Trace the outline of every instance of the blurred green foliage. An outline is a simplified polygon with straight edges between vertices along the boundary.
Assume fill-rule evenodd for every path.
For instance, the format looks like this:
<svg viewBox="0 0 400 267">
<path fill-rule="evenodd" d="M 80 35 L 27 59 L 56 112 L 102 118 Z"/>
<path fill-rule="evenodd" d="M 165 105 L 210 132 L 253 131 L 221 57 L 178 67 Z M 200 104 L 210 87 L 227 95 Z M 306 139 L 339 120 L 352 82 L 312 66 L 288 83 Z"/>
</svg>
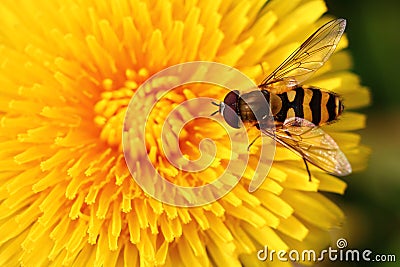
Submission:
<svg viewBox="0 0 400 267">
<path fill-rule="evenodd" d="M 350 44 L 349 48 L 354 56 L 354 70 L 361 75 L 363 82 L 371 88 L 374 104 L 373 109 L 382 108 L 388 109 L 399 108 L 400 90 L 396 88 L 400 88 L 399 68 L 400 33 L 399 29 L 400 23 L 400 1 L 392 0 L 385 0 L 381 1 L 373 0 L 355 0 L 351 1 L 341 0 L 326 0 L 329 9 L 329 13 L 346 18 L 348 22 L 346 32 L 350 40 Z"/>
<path fill-rule="evenodd" d="M 400 261 L 400 117 L 400 74 L 399 70 L 400 30 L 400 1 L 376 0 L 355 1 L 337 0 L 326 0 L 330 13 L 338 17 L 346 18 L 348 22 L 346 32 L 349 39 L 349 46 L 354 62 L 354 72 L 360 75 L 363 84 L 370 88 L 372 96 L 372 105 L 362 111 L 368 115 L 367 128 L 361 131 L 363 143 L 371 147 L 372 151 L 367 170 L 361 173 L 354 174 L 343 179 L 348 183 L 348 188 L 344 197 L 333 196 L 335 200 L 340 202 L 347 215 L 349 224 L 348 229 L 349 247 L 363 249 L 367 248 L 379 254 L 396 254 L 397 263 L 371 263 L 367 266 L 398 266 Z M 328 263 L 322 266 L 365 266 L 361 263 Z"/>
</svg>

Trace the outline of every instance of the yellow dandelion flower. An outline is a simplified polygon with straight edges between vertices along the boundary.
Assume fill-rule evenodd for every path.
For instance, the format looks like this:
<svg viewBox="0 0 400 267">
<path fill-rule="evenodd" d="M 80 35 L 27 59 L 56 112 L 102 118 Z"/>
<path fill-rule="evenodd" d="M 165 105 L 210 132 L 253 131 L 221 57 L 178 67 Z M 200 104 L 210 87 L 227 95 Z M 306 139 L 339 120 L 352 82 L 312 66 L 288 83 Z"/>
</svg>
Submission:
<svg viewBox="0 0 400 267">
<path fill-rule="evenodd" d="M 0 165 L 0 266 L 70 266 L 173 266 L 254 266 L 262 263 L 255 254 L 266 244 L 272 249 L 320 249 L 330 243 L 329 231 L 340 225 L 344 218 L 342 211 L 319 191 L 344 193 L 346 183 L 312 167 L 313 179 L 310 183 L 302 161 L 285 148 L 277 147 L 274 163 L 267 178 L 254 194 L 247 191 L 249 180 L 244 179 L 227 195 L 210 204 L 193 208 L 176 207 L 164 204 L 148 196 L 133 180 L 124 160 L 121 135 L 126 108 L 139 86 L 153 74 L 169 66 L 195 60 L 215 61 L 237 68 L 259 82 L 265 74 L 259 65 L 262 61 L 264 72 L 269 73 L 310 34 L 330 18 L 320 17 L 327 11 L 324 1 L 228 1 L 181 1 L 177 0 L 157 1 L 117 1 L 93 0 L 19 1 L 3 0 L 0 5 Z M 188 157 L 198 158 L 197 144 L 203 137 L 212 137 L 218 144 L 217 159 L 203 176 L 185 174 L 170 166 L 160 151 L 157 123 L 164 116 L 155 116 L 146 139 L 149 156 L 166 179 L 188 186 L 211 180 L 223 172 L 226 156 L 230 152 L 222 131 L 207 120 L 190 122 L 181 133 L 180 142 Z M 348 43 L 343 39 L 334 55 L 308 83 L 343 95 L 347 110 L 364 106 L 369 102 L 368 90 L 359 84 L 359 78 L 350 72 L 351 61 L 347 52 L 342 50 Z M 324 128 L 337 142 L 350 161 L 354 171 L 364 168 L 368 149 L 361 145 L 359 135 L 347 132 L 365 127 L 365 116 L 348 110 L 339 121 Z M 195 88 L 183 87 L 167 95 L 159 104 L 159 114 L 165 114 L 177 104 L 202 94 Z M 223 99 L 225 91 L 216 89 L 211 97 Z M 252 177 L 254 169 L 247 168 L 243 178 Z M 287 261 L 271 263 L 291 265 Z"/>
</svg>

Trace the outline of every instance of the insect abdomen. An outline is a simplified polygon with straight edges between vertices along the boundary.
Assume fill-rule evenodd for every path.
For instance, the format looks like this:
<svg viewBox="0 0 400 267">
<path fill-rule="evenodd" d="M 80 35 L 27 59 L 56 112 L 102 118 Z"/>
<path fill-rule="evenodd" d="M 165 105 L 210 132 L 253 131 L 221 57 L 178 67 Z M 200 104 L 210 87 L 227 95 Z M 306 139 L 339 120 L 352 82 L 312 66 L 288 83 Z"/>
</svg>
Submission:
<svg viewBox="0 0 400 267">
<path fill-rule="evenodd" d="M 275 121 L 282 123 L 288 118 L 293 117 L 298 117 L 306 119 L 316 125 L 322 125 L 328 123 L 337 119 L 342 112 L 344 107 L 338 95 L 332 92 L 321 91 L 320 89 L 311 87 L 301 86 L 287 92 L 271 96 L 271 107 Z"/>
</svg>

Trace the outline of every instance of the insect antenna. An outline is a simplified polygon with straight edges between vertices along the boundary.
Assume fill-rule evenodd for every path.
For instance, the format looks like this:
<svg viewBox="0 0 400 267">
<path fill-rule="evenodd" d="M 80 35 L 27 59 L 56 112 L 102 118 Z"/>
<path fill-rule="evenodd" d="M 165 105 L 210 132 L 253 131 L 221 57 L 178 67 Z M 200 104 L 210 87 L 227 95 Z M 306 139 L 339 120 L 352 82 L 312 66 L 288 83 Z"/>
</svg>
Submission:
<svg viewBox="0 0 400 267">
<path fill-rule="evenodd" d="M 212 116 L 213 116 L 219 112 L 219 110 L 216 111 L 209 115 Z"/>
<path fill-rule="evenodd" d="M 214 105 L 219 107 L 219 109 L 211 114 L 210 115 L 210 116 L 214 116 L 216 114 L 220 111 L 221 104 L 215 103 L 217 102 L 212 101 L 211 103 Z"/>
</svg>

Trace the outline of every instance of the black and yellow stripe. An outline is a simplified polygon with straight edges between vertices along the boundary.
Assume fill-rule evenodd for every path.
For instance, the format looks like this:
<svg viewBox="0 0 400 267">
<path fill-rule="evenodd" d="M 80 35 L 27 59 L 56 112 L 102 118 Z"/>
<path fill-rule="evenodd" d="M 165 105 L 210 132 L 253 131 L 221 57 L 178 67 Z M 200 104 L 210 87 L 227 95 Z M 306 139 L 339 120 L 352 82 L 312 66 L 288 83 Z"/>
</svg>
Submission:
<svg viewBox="0 0 400 267">
<path fill-rule="evenodd" d="M 335 93 L 323 91 L 317 88 L 302 86 L 300 86 L 290 91 L 278 95 L 271 94 L 270 101 L 271 108 L 275 121 L 282 124 L 287 118 L 294 117 L 304 118 L 316 125 L 322 125 L 336 120 L 343 110 L 343 105 L 341 100 Z"/>
</svg>

